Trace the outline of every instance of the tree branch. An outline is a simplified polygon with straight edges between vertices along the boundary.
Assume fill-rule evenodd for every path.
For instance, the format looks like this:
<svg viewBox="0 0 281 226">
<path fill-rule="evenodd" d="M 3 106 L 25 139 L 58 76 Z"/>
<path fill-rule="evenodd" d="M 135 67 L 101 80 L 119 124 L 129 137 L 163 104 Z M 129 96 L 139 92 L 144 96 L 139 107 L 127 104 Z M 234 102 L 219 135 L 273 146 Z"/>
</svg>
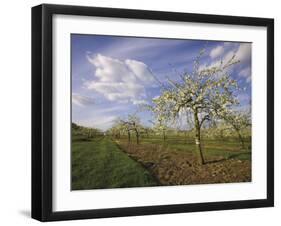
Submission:
<svg viewBox="0 0 281 226">
<path fill-rule="evenodd" d="M 209 121 L 210 120 L 210 116 L 209 115 L 205 115 L 201 121 L 199 125 L 200 127 L 201 129 L 201 127 L 204 122 L 204 121 L 208 120 Z"/>
</svg>

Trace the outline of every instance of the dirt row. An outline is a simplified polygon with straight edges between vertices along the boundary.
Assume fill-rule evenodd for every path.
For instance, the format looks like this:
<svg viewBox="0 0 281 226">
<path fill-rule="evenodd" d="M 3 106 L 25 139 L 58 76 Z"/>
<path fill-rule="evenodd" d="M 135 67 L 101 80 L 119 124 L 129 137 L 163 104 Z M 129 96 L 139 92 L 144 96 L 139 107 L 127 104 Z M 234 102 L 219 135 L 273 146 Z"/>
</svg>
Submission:
<svg viewBox="0 0 281 226">
<path fill-rule="evenodd" d="M 161 185 L 177 185 L 200 184 L 226 183 L 243 182 L 251 182 L 251 161 L 247 160 L 229 159 L 224 159 L 221 157 L 209 157 L 206 164 L 202 165 L 198 164 L 196 156 L 190 153 L 169 150 L 163 146 L 154 144 L 144 144 L 138 145 L 120 141 L 116 141 L 117 145 L 132 158 L 141 164 L 158 180 Z"/>
</svg>

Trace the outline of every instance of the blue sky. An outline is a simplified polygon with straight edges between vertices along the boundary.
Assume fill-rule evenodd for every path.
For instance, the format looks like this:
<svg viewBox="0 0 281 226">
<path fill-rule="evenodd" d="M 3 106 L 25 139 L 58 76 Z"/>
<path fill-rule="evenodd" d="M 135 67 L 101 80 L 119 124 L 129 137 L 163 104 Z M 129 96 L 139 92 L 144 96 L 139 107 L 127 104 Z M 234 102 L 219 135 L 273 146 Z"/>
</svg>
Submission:
<svg viewBox="0 0 281 226">
<path fill-rule="evenodd" d="M 139 112 L 139 105 L 143 103 L 149 103 L 152 99 L 160 94 L 160 87 L 154 78 L 163 81 L 169 78 L 176 80 L 178 72 L 186 71 L 191 72 L 194 59 L 202 48 L 206 48 L 206 53 L 201 60 L 202 67 L 207 67 L 215 64 L 223 60 L 227 60 L 235 53 L 240 62 L 231 68 L 231 76 L 238 81 L 239 87 L 244 88 L 237 94 L 242 108 L 247 108 L 251 100 L 251 43 L 246 43 L 215 41 L 190 40 L 143 38 L 96 35 L 85 35 L 71 34 L 72 61 L 72 121 L 84 126 L 93 127 L 105 130 L 111 127 L 117 117 L 126 117 L 126 115 L 136 113 L 140 117 L 143 124 L 150 125 L 151 116 L 149 112 Z"/>
</svg>

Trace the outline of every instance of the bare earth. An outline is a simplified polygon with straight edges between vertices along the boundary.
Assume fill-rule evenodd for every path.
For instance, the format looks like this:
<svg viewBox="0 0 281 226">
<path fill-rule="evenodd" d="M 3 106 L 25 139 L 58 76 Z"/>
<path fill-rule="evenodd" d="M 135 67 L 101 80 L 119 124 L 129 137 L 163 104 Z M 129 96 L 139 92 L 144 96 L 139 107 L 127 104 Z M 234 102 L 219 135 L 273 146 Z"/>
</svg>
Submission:
<svg viewBox="0 0 281 226">
<path fill-rule="evenodd" d="M 162 185 L 177 185 L 200 184 L 226 183 L 245 182 L 251 182 L 251 161 L 247 160 L 229 159 L 225 159 L 217 157 L 209 157 L 206 161 L 207 163 L 203 165 L 199 165 L 196 160 L 197 160 L 196 156 L 190 153 L 168 150 L 162 146 L 151 144 L 139 144 L 141 145 L 132 144 L 128 145 L 127 142 L 116 141 L 119 147 L 132 158 L 137 161 L 150 171 L 150 172 L 158 181 Z"/>
</svg>

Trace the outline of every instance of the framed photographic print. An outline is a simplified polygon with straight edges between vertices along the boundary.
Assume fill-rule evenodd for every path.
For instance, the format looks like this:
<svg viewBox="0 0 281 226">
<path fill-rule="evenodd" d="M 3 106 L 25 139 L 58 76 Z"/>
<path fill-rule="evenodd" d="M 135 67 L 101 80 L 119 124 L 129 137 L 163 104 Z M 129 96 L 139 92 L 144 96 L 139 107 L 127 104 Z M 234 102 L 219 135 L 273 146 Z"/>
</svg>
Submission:
<svg viewBox="0 0 281 226">
<path fill-rule="evenodd" d="M 274 90 L 274 19 L 152 11 L 43 4 L 32 8 L 32 217 L 41 221 L 48 221 L 171 213 L 245 208 L 268 207 L 274 205 Z"/>
</svg>

